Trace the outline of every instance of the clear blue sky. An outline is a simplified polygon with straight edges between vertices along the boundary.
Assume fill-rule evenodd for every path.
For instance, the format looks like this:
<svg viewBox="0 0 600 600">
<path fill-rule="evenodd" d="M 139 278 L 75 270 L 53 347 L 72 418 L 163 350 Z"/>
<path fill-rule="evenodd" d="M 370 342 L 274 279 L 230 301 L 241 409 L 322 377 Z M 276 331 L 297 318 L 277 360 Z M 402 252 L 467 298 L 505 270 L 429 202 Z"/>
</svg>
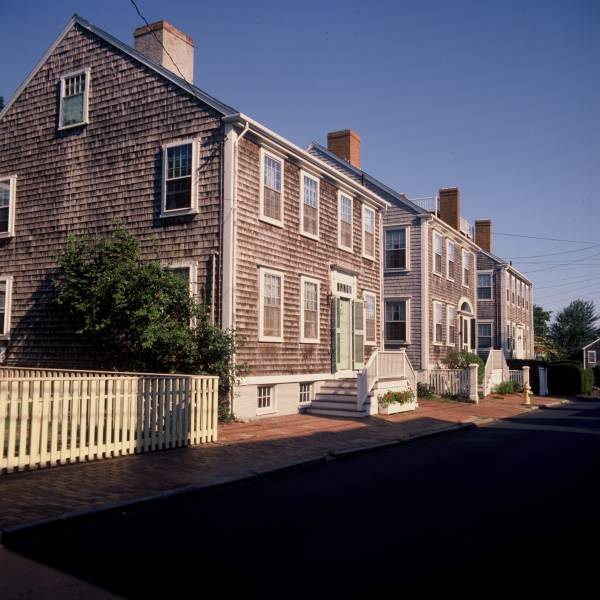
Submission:
<svg viewBox="0 0 600 600">
<path fill-rule="evenodd" d="M 459 185 L 466 219 L 493 218 L 495 231 L 592 242 L 598 246 L 494 236 L 494 250 L 506 258 L 583 250 L 514 261 L 537 284 L 537 302 L 555 311 L 576 297 L 600 301 L 600 0 L 535 1 L 371 1 L 273 2 L 260 0 L 219 2 L 138 0 L 147 20 L 168 19 L 196 40 L 196 84 L 302 146 L 313 140 L 325 142 L 327 131 L 353 127 L 362 137 L 363 168 L 389 185 L 414 197 L 433 195 L 438 187 Z M 1 67 L 0 96 L 9 97 L 75 12 L 130 44 L 134 28 L 142 24 L 129 0 L 93 1 L 61 0 L 46 2 L 3 0 L 0 4 L 0 47 Z M 581 261 L 573 266 L 554 262 Z"/>
</svg>

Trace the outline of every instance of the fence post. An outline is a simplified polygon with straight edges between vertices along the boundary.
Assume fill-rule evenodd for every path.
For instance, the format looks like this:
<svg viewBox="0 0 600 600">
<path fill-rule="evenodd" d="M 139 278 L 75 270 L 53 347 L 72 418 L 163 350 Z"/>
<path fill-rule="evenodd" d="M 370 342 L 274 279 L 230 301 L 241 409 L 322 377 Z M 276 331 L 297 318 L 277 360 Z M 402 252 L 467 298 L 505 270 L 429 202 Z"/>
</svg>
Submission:
<svg viewBox="0 0 600 600">
<path fill-rule="evenodd" d="M 523 386 L 525 389 L 525 387 L 530 385 L 530 367 L 528 366 L 523 366 L 522 369 Z"/>
<path fill-rule="evenodd" d="M 544 367 L 538 367 L 539 379 L 539 392 L 540 396 L 548 396 L 547 378 L 547 369 Z"/>
<path fill-rule="evenodd" d="M 469 400 L 475 403 L 479 403 L 478 386 L 478 364 L 474 363 L 469 365 Z"/>
</svg>

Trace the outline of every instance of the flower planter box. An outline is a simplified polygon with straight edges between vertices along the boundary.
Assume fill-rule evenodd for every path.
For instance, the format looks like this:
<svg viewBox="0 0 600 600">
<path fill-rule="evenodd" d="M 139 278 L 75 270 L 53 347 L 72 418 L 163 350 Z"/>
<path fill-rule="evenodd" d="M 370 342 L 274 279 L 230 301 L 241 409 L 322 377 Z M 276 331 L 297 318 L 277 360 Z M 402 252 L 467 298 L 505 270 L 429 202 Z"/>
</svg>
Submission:
<svg viewBox="0 0 600 600">
<path fill-rule="evenodd" d="M 405 403 L 401 403 L 395 402 L 390 404 L 384 407 L 379 405 L 378 410 L 379 414 L 388 415 L 415 410 L 417 406 L 416 400 L 413 400 Z"/>
</svg>

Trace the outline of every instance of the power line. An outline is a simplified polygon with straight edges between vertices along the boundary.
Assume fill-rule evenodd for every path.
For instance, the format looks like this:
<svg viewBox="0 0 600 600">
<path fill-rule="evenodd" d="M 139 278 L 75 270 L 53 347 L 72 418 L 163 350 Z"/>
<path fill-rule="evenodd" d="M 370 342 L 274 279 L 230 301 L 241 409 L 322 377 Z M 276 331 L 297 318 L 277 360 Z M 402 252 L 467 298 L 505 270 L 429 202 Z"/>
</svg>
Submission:
<svg viewBox="0 0 600 600">
<path fill-rule="evenodd" d="M 575 253 L 584 251 L 592 249 L 598 246 L 596 245 L 592 245 L 584 248 L 573 250 L 564 251 L 545 254 L 523 256 L 505 257 L 505 260 L 510 260 L 523 259 L 544 257 Z"/>
<path fill-rule="evenodd" d="M 545 301 L 552 298 L 569 297 L 577 294 L 582 291 L 585 293 L 596 293 L 600 294 L 600 283 L 596 283 L 590 288 L 585 287 L 582 289 L 580 288 L 576 290 L 570 292 L 562 291 L 539 297 L 534 297 L 538 300 Z"/>
<path fill-rule="evenodd" d="M 493 235 L 498 236 L 505 236 L 532 239 L 542 240 L 563 242 L 567 243 L 571 243 L 590 244 L 595 246 L 599 246 L 600 242 L 596 241 L 571 240 L 565 239 L 553 238 L 547 237 L 533 236 L 521 234 L 506 233 L 500 232 L 493 232 Z"/>
<path fill-rule="evenodd" d="M 189 84 L 186 78 L 181 71 L 179 67 L 169 52 L 164 45 L 159 39 L 154 30 L 151 28 L 149 23 L 145 17 L 141 12 L 138 6 L 134 0 L 130 0 L 136 11 L 145 23 L 148 28 L 152 33 L 156 40 L 160 45 L 163 49 L 174 65 L 179 73 L 179 74 L 184 81 Z"/>
<path fill-rule="evenodd" d="M 600 281 L 600 277 L 599 279 L 594 278 L 590 279 L 589 275 L 581 277 L 581 275 L 575 278 L 569 278 L 561 280 L 560 279 L 560 283 L 556 283 L 557 279 L 549 282 L 551 285 L 536 286 L 535 290 L 539 290 L 573 285 L 580 282 L 582 283 Z"/>
<path fill-rule="evenodd" d="M 569 266 L 575 264 L 581 263 L 583 261 L 600 255 L 600 252 L 595 254 L 572 261 L 564 264 L 563 266 Z M 527 272 L 524 272 L 530 274 L 543 271 L 553 270 L 560 269 L 562 266 L 556 266 L 554 267 L 548 267 Z"/>
</svg>

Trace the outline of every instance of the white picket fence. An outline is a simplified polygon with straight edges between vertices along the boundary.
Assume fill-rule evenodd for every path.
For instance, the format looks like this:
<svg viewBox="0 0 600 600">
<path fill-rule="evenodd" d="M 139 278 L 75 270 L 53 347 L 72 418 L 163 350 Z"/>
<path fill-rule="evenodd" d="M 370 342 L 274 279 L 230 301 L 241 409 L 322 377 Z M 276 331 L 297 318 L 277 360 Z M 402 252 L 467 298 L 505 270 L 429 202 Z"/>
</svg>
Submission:
<svg viewBox="0 0 600 600">
<path fill-rule="evenodd" d="M 218 377 L 178 375 L 118 373 L 0 368 L 0 473 L 50 467 L 61 464 L 104 459 L 117 456 L 216 441 L 218 414 Z"/>
<path fill-rule="evenodd" d="M 429 371 L 429 379 L 428 383 L 433 392 L 438 395 L 451 395 L 456 396 L 469 397 L 470 391 L 469 369 L 437 369 Z"/>
<path fill-rule="evenodd" d="M 510 381 L 514 381 L 518 383 L 521 388 L 523 385 L 523 371 L 520 369 L 516 370 L 510 370 L 509 373 L 509 377 Z"/>
</svg>

